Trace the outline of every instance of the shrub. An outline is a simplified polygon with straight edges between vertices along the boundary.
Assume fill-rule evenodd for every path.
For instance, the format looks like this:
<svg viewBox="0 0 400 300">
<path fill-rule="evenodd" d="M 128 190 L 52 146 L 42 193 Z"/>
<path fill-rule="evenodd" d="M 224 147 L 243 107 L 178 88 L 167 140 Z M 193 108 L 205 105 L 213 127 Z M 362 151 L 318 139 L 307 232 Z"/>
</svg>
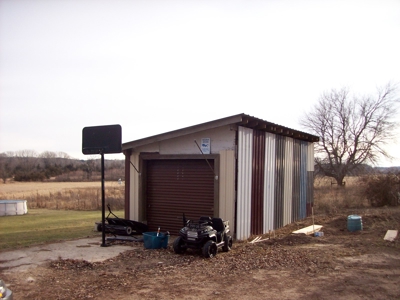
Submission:
<svg viewBox="0 0 400 300">
<path fill-rule="evenodd" d="M 400 196 L 400 173 L 385 173 L 387 174 L 377 173 L 379 174 L 368 175 L 361 178 L 361 181 L 364 186 L 364 190 L 363 192 L 365 196 L 371 205 L 375 207 L 381 207 L 386 205 L 391 206 L 396 206 L 399 204 Z"/>
</svg>

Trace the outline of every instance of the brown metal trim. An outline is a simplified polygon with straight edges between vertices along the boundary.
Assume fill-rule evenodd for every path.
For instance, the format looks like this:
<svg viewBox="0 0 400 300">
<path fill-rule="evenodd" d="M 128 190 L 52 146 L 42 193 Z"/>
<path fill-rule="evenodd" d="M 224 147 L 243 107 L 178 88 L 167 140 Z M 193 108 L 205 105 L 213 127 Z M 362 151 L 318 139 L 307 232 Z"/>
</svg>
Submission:
<svg viewBox="0 0 400 300">
<path fill-rule="evenodd" d="M 140 153 L 140 159 L 143 160 L 147 160 L 168 159 L 215 159 L 219 158 L 219 154 L 182 154 L 184 155 L 178 154 L 172 154 L 164 155 L 156 153 Z M 216 169 L 214 166 L 214 170 Z"/>
<path fill-rule="evenodd" d="M 252 181 L 251 212 L 251 234 L 263 234 L 263 218 L 264 206 L 263 202 L 264 194 L 264 181 L 265 159 L 265 133 L 258 130 L 253 130 L 253 141 L 252 176 Z"/>
<path fill-rule="evenodd" d="M 139 167 L 140 171 L 138 191 L 139 197 L 138 201 L 139 219 L 145 221 L 146 219 L 147 210 L 146 207 L 146 197 L 147 179 L 146 181 L 147 175 L 147 167 L 146 160 L 142 160 L 139 154 Z"/>
</svg>

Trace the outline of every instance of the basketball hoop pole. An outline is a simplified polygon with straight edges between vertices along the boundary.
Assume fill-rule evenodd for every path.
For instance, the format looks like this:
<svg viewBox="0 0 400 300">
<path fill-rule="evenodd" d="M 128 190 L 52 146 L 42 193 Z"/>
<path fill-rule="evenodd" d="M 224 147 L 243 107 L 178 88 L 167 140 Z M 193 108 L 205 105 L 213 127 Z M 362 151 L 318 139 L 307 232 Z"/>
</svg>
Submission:
<svg viewBox="0 0 400 300">
<path fill-rule="evenodd" d="M 121 153 L 122 151 L 121 136 L 122 138 L 122 129 L 120 125 L 106 125 L 104 126 L 98 126 L 84 127 L 82 131 L 82 153 L 86 155 L 87 154 L 101 154 L 101 176 L 102 210 L 102 242 L 101 246 L 104 247 L 108 246 L 105 241 L 105 186 L 104 153 Z"/>
<path fill-rule="evenodd" d="M 105 185 L 104 166 L 104 151 L 102 150 L 100 150 L 101 160 L 101 180 L 102 200 L 102 242 L 101 247 L 106 247 L 108 246 L 105 241 Z"/>
</svg>

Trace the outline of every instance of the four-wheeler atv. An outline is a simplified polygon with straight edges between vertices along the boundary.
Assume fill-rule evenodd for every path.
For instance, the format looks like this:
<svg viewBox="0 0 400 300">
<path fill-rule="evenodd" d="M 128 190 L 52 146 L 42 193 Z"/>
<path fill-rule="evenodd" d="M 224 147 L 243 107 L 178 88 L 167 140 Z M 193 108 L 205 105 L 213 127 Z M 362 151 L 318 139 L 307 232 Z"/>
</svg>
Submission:
<svg viewBox="0 0 400 300">
<path fill-rule="evenodd" d="M 232 246 L 232 238 L 230 234 L 229 221 L 224 221 L 220 218 L 202 217 L 201 216 L 199 222 L 186 221 L 185 215 L 183 217 L 184 227 L 180 230 L 179 235 L 173 243 L 173 248 L 175 253 L 180 254 L 185 252 L 187 248 L 196 249 L 201 249 L 203 255 L 207 258 L 212 258 L 217 254 L 219 246 L 224 251 L 230 251 Z"/>
</svg>

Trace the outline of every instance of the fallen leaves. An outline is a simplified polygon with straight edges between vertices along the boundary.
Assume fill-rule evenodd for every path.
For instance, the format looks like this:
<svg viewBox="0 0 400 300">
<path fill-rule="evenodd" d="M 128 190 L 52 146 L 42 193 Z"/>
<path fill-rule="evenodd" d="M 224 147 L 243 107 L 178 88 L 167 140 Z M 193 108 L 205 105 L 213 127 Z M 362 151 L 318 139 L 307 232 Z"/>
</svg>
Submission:
<svg viewBox="0 0 400 300">
<path fill-rule="evenodd" d="M 33 284 L 37 285 L 44 284 L 51 286 L 51 289 L 38 291 L 33 290 L 26 293 L 28 299 L 71 299 L 71 295 L 76 299 L 102 299 L 106 296 L 115 299 L 131 299 L 135 298 L 160 299 L 157 293 L 164 294 L 167 289 L 170 299 L 185 298 L 195 300 L 199 289 L 207 292 L 210 297 L 224 297 L 224 293 L 217 289 L 222 277 L 225 283 L 235 287 L 241 284 L 244 277 L 250 278 L 255 274 L 263 274 L 273 271 L 279 279 L 281 275 L 290 273 L 291 278 L 312 278 L 322 275 L 327 276 L 332 273 L 335 279 L 341 277 L 336 275 L 351 270 L 359 265 L 359 257 L 365 253 L 382 250 L 398 252 L 399 246 L 397 242 L 384 242 L 382 236 L 381 219 L 373 216 L 362 217 L 366 227 L 365 232 L 351 233 L 341 229 L 345 226 L 345 216 L 320 220 L 324 225 L 325 237 L 316 237 L 290 234 L 295 228 L 306 224 L 292 224 L 274 233 L 275 238 L 262 236 L 263 241 L 255 243 L 245 242 L 234 242 L 232 250 L 228 252 L 219 251 L 214 259 L 205 259 L 200 252 L 189 249 L 182 255 L 174 254 L 171 244 L 167 249 L 158 249 L 148 250 L 141 246 L 135 246 L 113 258 L 102 262 L 91 262 L 73 259 L 58 260 L 50 263 L 48 269 L 44 270 L 41 278 L 37 278 Z M 391 225 L 399 225 L 400 217 L 399 211 Z M 368 226 L 377 230 L 368 230 Z M 352 259 L 344 261 L 347 257 Z"/>
</svg>

